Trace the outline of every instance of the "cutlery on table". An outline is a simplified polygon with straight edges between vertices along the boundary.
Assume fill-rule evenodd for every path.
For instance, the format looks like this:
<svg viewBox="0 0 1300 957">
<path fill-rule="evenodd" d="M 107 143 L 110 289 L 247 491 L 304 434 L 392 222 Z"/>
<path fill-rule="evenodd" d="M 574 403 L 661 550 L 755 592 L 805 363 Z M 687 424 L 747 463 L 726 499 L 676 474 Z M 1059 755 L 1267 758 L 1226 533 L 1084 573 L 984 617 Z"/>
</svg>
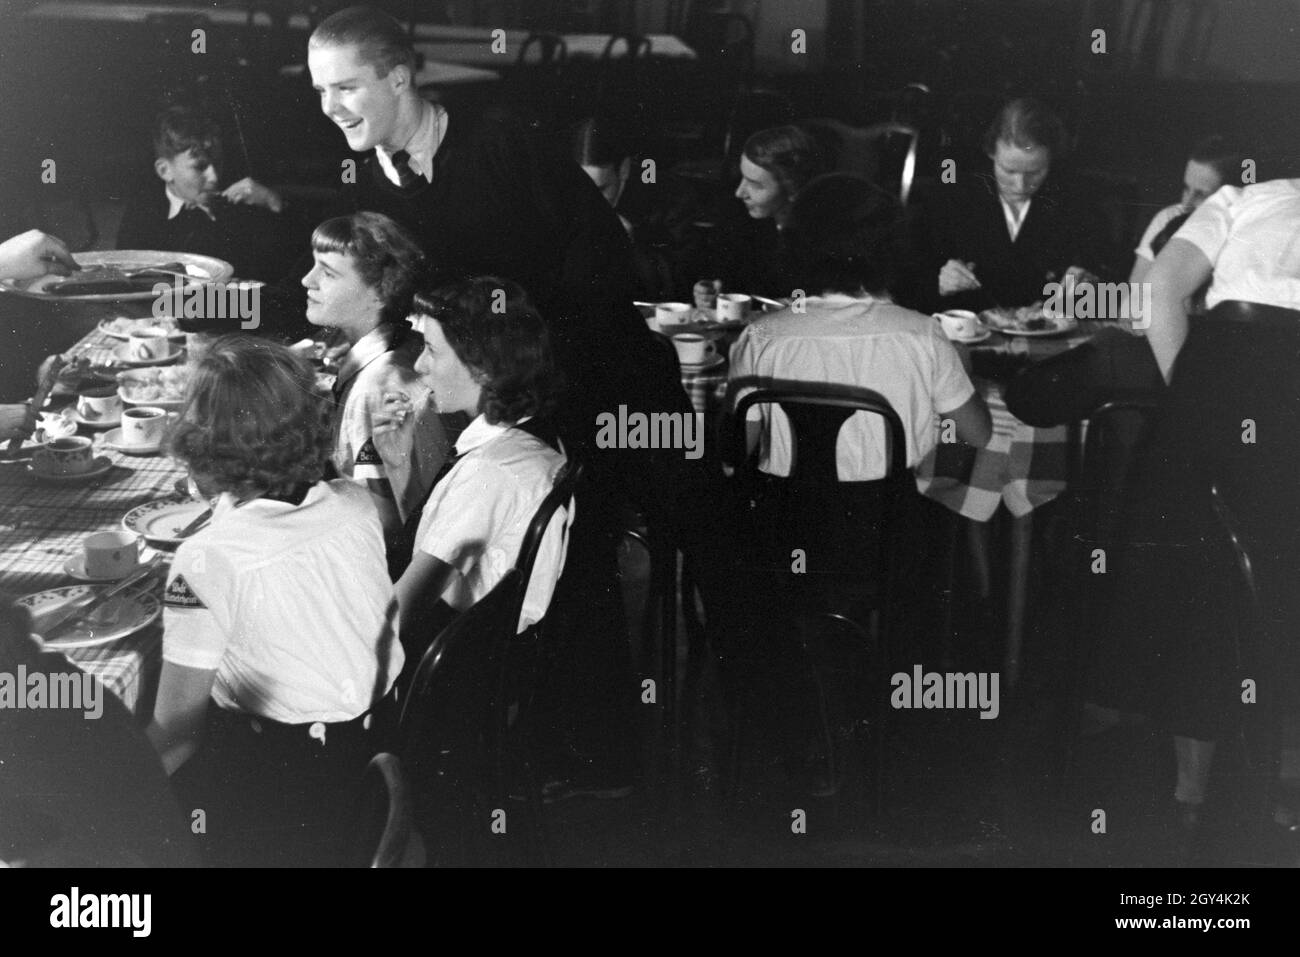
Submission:
<svg viewBox="0 0 1300 957">
<path fill-rule="evenodd" d="M 120 582 L 96 594 L 91 594 L 75 600 L 60 609 L 42 623 L 40 634 L 44 640 L 48 640 L 72 619 L 82 619 L 107 602 L 148 577 L 159 565 L 163 557 L 162 553 L 158 553 L 147 562 Z"/>
</svg>

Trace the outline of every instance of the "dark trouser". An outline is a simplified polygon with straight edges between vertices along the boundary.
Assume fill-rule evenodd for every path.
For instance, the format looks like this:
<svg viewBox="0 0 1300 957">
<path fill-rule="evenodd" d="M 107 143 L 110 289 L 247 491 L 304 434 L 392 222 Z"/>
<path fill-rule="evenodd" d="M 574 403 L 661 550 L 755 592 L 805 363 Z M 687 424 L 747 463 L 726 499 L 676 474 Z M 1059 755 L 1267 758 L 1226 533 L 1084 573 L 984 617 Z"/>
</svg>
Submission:
<svg viewBox="0 0 1300 957">
<path fill-rule="evenodd" d="M 206 832 L 199 836 L 209 863 L 218 866 L 330 866 L 343 860 L 349 826 L 347 816 L 367 762 L 382 748 L 387 718 L 387 699 L 372 712 L 347 722 L 289 725 L 227 711 L 211 704 L 204 739 L 199 751 L 172 779 L 183 808 L 195 826 L 194 811 L 201 809 Z"/>
<path fill-rule="evenodd" d="M 1300 600 L 1294 587 L 1285 584 L 1300 560 L 1300 508 L 1295 491 L 1295 468 L 1300 456 L 1300 316 L 1280 324 L 1225 321 L 1215 315 L 1192 320 L 1190 335 L 1181 352 L 1152 448 L 1139 464 L 1139 486 L 1123 541 L 1109 563 L 1115 594 L 1110 618 L 1093 663 L 1099 702 L 1156 715 L 1173 734 L 1213 741 L 1242 713 L 1242 681 L 1248 677 L 1257 683 L 1259 702 L 1280 697 L 1282 676 L 1269 663 L 1269 644 L 1293 635 L 1300 620 Z M 1256 568 L 1271 634 L 1262 644 L 1245 621 L 1239 575 L 1208 495 L 1213 482 L 1235 515 Z"/>
</svg>

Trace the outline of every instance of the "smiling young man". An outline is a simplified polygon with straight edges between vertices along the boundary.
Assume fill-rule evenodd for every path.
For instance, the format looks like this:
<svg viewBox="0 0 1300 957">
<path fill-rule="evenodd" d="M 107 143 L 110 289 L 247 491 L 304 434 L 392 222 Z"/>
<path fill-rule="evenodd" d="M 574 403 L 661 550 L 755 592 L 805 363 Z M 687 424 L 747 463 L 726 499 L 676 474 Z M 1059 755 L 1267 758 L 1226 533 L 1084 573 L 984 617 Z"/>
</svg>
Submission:
<svg viewBox="0 0 1300 957">
<path fill-rule="evenodd" d="M 649 350 L 646 325 L 631 304 L 636 294 L 629 241 L 616 215 L 578 167 L 534 138 L 522 123 L 495 109 L 479 115 L 449 110 L 422 99 L 414 85 L 414 53 L 401 26 L 388 15 L 368 7 L 352 7 L 328 17 L 310 37 L 307 63 L 324 114 L 338 126 L 352 151 L 369 153 L 344 191 L 347 206 L 386 214 L 410 230 L 433 262 L 456 264 L 470 273 L 500 275 L 522 284 L 550 326 L 557 353 L 572 390 L 563 418 L 569 441 L 593 445 L 595 413 L 637 398 L 626 393 L 636 378 L 623 363 Z"/>
<path fill-rule="evenodd" d="M 990 163 L 989 173 L 957 171 L 956 183 L 937 183 L 913 219 L 916 268 L 900 298 L 921 312 L 952 308 L 980 310 L 996 306 L 1022 306 L 1047 298 L 1043 287 L 1071 273 L 1077 277 L 1109 273 L 1109 257 L 1098 210 L 1062 186 L 1052 171 L 1059 166 L 1067 147 L 1065 128 L 1057 116 L 1039 101 L 1025 98 L 1007 102 L 986 132 L 983 146 Z"/>
<path fill-rule="evenodd" d="M 635 306 L 635 282 L 629 240 L 616 214 L 578 165 L 506 112 L 448 110 L 423 100 L 414 85 L 414 53 L 402 25 L 380 10 L 353 6 L 324 19 L 309 39 L 308 68 L 324 114 L 338 126 L 353 151 L 370 152 L 343 193 L 349 208 L 383 213 L 410 229 L 432 262 L 462 267 L 468 274 L 500 276 L 521 285 L 543 318 L 567 387 L 555 420 L 568 451 L 589 461 L 587 499 L 580 492 L 570 561 L 558 588 L 551 618 L 561 660 L 554 673 L 567 686 L 558 694 L 570 716 L 572 750 L 584 756 L 573 774 L 560 769 L 561 778 L 576 777 L 599 765 L 601 777 L 623 785 L 631 775 L 636 691 L 627 654 L 627 630 L 616 578 L 620 506 L 629 498 L 661 523 L 689 529 L 696 524 L 682 517 L 687 506 L 697 501 L 698 465 L 674 450 L 599 449 L 596 445 L 598 415 L 624 407 L 647 412 L 691 412 L 671 351 L 658 348 Z"/>
</svg>

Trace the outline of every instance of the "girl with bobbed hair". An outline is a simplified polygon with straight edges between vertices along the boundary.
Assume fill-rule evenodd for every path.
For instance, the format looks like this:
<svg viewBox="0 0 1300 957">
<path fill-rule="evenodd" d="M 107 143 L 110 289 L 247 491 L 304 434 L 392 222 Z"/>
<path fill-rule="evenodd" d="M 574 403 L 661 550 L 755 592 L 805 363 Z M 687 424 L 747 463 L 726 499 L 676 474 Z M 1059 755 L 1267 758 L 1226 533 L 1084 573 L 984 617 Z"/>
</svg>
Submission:
<svg viewBox="0 0 1300 957">
<path fill-rule="evenodd" d="M 248 861 L 265 850 L 264 863 L 295 863 L 312 859 L 313 848 L 269 840 L 277 834 L 326 837 L 375 747 L 372 725 L 403 664 L 392 585 L 387 573 L 382 528 L 367 491 L 347 480 L 323 481 L 331 449 L 330 411 L 308 360 L 280 344 L 230 335 L 216 341 L 195 368 L 169 445 L 172 454 L 188 465 L 200 493 L 209 499 L 211 522 L 180 543 L 170 568 L 164 600 L 163 669 L 149 734 L 169 774 L 175 772 L 187 807 L 204 807 L 221 826 L 211 829 L 213 861 Z"/>
<path fill-rule="evenodd" d="M 817 141 L 805 130 L 796 126 L 784 126 L 758 131 L 745 142 L 740 163 L 741 182 L 735 194 L 744 204 L 749 215 L 754 219 L 774 218 L 779 226 L 785 226 L 794 198 L 808 182 L 829 170 L 827 159 Z"/>
<path fill-rule="evenodd" d="M 360 212 L 321 222 L 312 236 L 313 267 L 301 280 L 307 291 L 307 318 L 313 325 L 335 331 L 350 347 L 341 360 L 332 392 L 334 400 L 332 465 L 339 476 L 351 479 L 371 491 L 391 546 L 396 544 L 404 522 L 423 502 L 449 449 L 438 413 L 424 401 L 427 392 L 412 369 L 422 344 L 406 322 L 414 287 L 427 266 L 425 256 L 411 232 L 389 217 L 375 212 Z M 390 428 L 377 428 L 375 415 L 389 394 L 407 394 L 421 414 Z"/>
<path fill-rule="evenodd" d="M 457 439 L 455 463 L 434 488 L 421 515 L 412 562 L 397 583 L 397 595 L 409 633 L 413 616 L 429 611 L 428 603 L 440 598 L 454 611 L 460 612 L 486 595 L 516 562 L 527 527 L 565 462 L 565 457 L 528 430 L 547 418 L 554 408 L 560 384 L 546 326 L 520 286 L 505 279 L 483 276 L 415 294 L 411 320 L 426 346 L 416 366 L 442 412 L 464 412 L 474 418 Z M 572 522 L 572 507 L 558 511 L 547 531 L 527 591 L 518 628 L 521 632 L 544 616 L 564 561 L 567 525 Z"/>
<path fill-rule="evenodd" d="M 791 295 L 794 287 L 785 271 L 780 236 L 789 219 L 795 198 L 811 180 L 831 170 L 831 159 L 818 139 L 800 126 L 788 125 L 761 130 L 751 135 L 744 145 L 739 165 L 741 180 L 734 194 L 742 203 L 747 216 L 739 219 L 728 218 L 708 232 L 695 274 L 715 277 L 698 280 L 692 289 L 696 307 L 713 309 L 718 294 L 727 291 L 783 297 Z"/>
</svg>

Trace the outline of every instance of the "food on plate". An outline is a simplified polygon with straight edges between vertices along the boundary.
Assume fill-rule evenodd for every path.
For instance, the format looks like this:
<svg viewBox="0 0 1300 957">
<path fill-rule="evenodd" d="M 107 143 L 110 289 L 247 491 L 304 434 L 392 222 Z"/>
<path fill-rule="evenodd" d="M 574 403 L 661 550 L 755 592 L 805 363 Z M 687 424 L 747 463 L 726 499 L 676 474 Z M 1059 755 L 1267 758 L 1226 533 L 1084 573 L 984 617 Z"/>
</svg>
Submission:
<svg viewBox="0 0 1300 957">
<path fill-rule="evenodd" d="M 1008 308 L 988 309 L 980 316 L 989 325 L 996 329 L 1031 332 L 1048 330 L 1056 327 L 1056 322 L 1045 315 L 1042 302 L 1038 302 L 1030 305 L 1012 309 Z"/>
<path fill-rule="evenodd" d="M 118 374 L 119 392 L 124 400 L 135 403 L 179 402 L 183 399 L 188 380 L 188 366 L 170 366 L 166 367 L 152 367 Z"/>
<path fill-rule="evenodd" d="M 113 265 L 101 264 L 84 266 L 79 272 L 43 287 L 46 293 L 57 296 L 88 295 L 125 295 L 152 291 L 154 284 L 160 281 L 170 281 L 172 272 L 187 272 L 183 263 L 175 262 L 155 265 L 147 263 L 131 264 L 126 262 Z"/>
<path fill-rule="evenodd" d="M 116 336 L 127 337 L 134 331 L 147 328 L 165 330 L 170 337 L 182 334 L 175 319 L 168 317 L 161 318 L 147 317 L 133 318 L 120 316 L 106 321 L 101 325 L 105 333 Z"/>
<path fill-rule="evenodd" d="M 57 412 L 39 412 L 39 430 L 43 435 L 43 441 L 71 436 L 77 432 L 78 425 L 75 418 L 75 407 L 69 406 Z"/>
<path fill-rule="evenodd" d="M 68 391 L 78 392 L 85 388 L 97 386 L 113 381 L 114 376 L 103 371 L 110 363 L 94 361 L 101 356 L 82 355 L 72 359 L 60 370 L 58 381 L 61 388 Z"/>
</svg>

